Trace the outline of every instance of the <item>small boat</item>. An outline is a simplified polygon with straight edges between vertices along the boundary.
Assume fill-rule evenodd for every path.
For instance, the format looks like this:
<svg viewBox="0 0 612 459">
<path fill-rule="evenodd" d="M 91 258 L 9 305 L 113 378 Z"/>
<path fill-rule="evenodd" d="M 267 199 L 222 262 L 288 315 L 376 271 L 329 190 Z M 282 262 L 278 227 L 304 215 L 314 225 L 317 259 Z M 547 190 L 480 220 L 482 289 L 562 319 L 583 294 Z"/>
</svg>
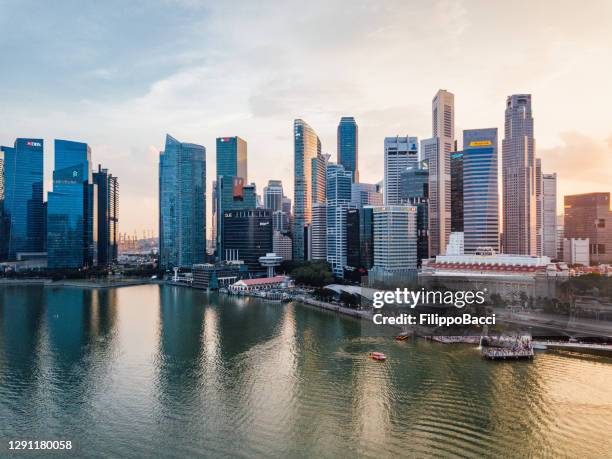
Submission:
<svg viewBox="0 0 612 459">
<path fill-rule="evenodd" d="M 385 361 L 386 359 L 386 355 L 382 353 L 378 352 L 369 352 L 369 357 L 374 360 L 379 361 Z"/>
<path fill-rule="evenodd" d="M 400 334 L 395 337 L 395 340 L 399 341 L 403 341 L 408 339 L 409 337 L 409 335 L 407 334 Z"/>
<path fill-rule="evenodd" d="M 535 350 L 546 350 L 548 349 L 546 345 L 538 343 L 536 344 L 532 344 L 532 348 Z"/>
</svg>

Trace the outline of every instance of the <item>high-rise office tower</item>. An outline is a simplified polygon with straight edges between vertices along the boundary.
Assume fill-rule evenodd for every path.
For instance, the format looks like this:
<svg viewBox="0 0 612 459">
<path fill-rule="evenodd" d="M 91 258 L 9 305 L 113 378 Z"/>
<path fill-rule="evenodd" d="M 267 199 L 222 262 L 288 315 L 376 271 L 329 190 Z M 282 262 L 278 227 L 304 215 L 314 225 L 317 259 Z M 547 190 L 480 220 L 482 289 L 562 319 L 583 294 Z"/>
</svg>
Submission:
<svg viewBox="0 0 612 459">
<path fill-rule="evenodd" d="M 224 223 L 223 227 L 224 253 L 223 260 L 242 260 L 248 267 L 250 271 L 261 272 L 265 270 L 259 262 L 259 258 L 273 251 L 272 215 L 270 209 L 260 209 L 253 208 L 249 209 L 225 211 L 223 215 Z"/>
<path fill-rule="evenodd" d="M 6 238 L 8 232 L 5 218 L 4 217 L 4 151 L 0 147 L 0 261 L 6 260 L 7 256 Z M 45 229 L 46 231 L 46 224 Z"/>
<path fill-rule="evenodd" d="M 553 259 L 557 259 L 557 250 L 558 246 L 557 235 L 557 218 L 556 214 L 557 206 L 557 179 L 556 172 L 552 174 L 542 174 L 542 254 Z"/>
<path fill-rule="evenodd" d="M 320 154 L 311 160 L 311 184 L 312 204 L 319 203 L 324 203 L 326 200 L 326 173 L 331 155 L 327 154 Z"/>
<path fill-rule="evenodd" d="M 94 266 L 97 262 L 97 226 L 98 216 L 96 212 L 97 206 L 97 187 L 93 181 L 91 157 L 91 149 L 86 143 L 63 140 L 55 140 L 55 157 L 53 177 L 53 191 L 48 193 L 47 216 L 47 239 L 48 267 L 53 268 L 80 268 Z"/>
<path fill-rule="evenodd" d="M 345 170 L 350 171 L 352 175 L 353 182 L 359 182 L 358 161 L 358 127 L 353 117 L 342 117 L 337 129 L 337 162 L 344 166 Z"/>
<path fill-rule="evenodd" d="M 564 238 L 569 239 L 576 238 L 589 239 L 589 250 L 591 263 L 612 263 L 612 212 L 610 208 L 610 192 L 597 192 L 577 195 L 569 195 L 564 197 L 564 207 L 565 211 L 564 222 Z"/>
<path fill-rule="evenodd" d="M 463 211 L 464 207 L 464 193 L 463 156 L 463 152 L 453 152 L 451 155 L 451 232 L 464 232 L 464 215 Z"/>
<path fill-rule="evenodd" d="M 236 135 L 232 137 L 220 137 L 216 139 L 216 177 L 213 194 L 214 198 L 213 209 L 213 221 L 217 258 L 222 259 L 222 250 L 223 220 L 222 215 L 224 211 L 240 208 L 248 208 L 242 203 L 243 187 L 248 183 L 247 170 L 247 142 Z M 257 207 L 257 201 L 255 196 L 255 203 L 252 207 Z"/>
<path fill-rule="evenodd" d="M 384 206 L 373 208 L 374 228 L 374 268 L 386 274 L 394 274 L 417 269 L 417 254 L 416 221 L 417 209 L 413 206 Z"/>
<path fill-rule="evenodd" d="M 475 253 L 478 248 L 484 247 L 491 248 L 497 252 L 499 251 L 499 207 L 498 184 L 498 149 L 497 128 L 464 130 L 463 135 L 463 180 L 464 186 L 463 190 L 464 248 L 464 254 Z"/>
<path fill-rule="evenodd" d="M 221 137 L 216 139 L 216 176 L 237 177 L 241 177 L 246 184 L 248 180 L 247 173 L 247 142 L 239 137 L 235 136 L 233 137 Z"/>
<path fill-rule="evenodd" d="M 282 200 L 284 195 L 283 190 L 282 181 L 278 180 L 269 180 L 268 185 L 263 189 L 264 207 L 273 211 L 282 211 Z"/>
<path fill-rule="evenodd" d="M 119 187 L 118 178 L 109 173 L 107 169 L 103 169 L 99 164 L 98 171 L 93 173 L 93 181 L 97 188 L 97 228 L 93 228 L 97 233 L 97 241 L 98 265 L 105 266 L 116 262 L 118 254 L 118 226 L 119 204 Z"/>
<path fill-rule="evenodd" d="M 542 176 L 543 174 L 541 160 L 540 158 L 535 158 L 535 186 L 536 216 L 536 254 L 540 257 L 543 253 L 543 231 L 542 227 L 543 223 L 543 190 Z"/>
<path fill-rule="evenodd" d="M 427 259 L 429 251 L 428 232 L 428 202 L 429 184 L 428 186 L 429 173 L 427 161 L 421 161 L 418 166 L 409 168 L 401 174 L 401 188 L 400 197 L 402 205 L 409 205 L 417 208 L 417 213 L 416 228 L 417 234 L 417 265 L 420 266 L 423 259 Z"/>
<path fill-rule="evenodd" d="M 358 183 L 352 183 L 352 203 L 356 208 L 360 208 L 364 206 L 379 206 L 383 205 L 384 199 L 381 188 L 378 184 Z"/>
<path fill-rule="evenodd" d="M 327 230 L 326 234 L 327 240 L 327 260 L 331 267 L 332 272 L 338 277 L 344 278 L 344 266 L 346 266 L 346 256 L 347 238 L 346 217 L 347 209 L 351 207 L 351 193 L 352 175 L 351 171 L 346 171 L 342 165 L 336 164 L 329 164 L 327 168 L 326 205 L 327 203 Z"/>
<path fill-rule="evenodd" d="M 422 142 L 422 152 L 429 165 L 429 256 L 432 257 L 436 255 L 445 253 L 451 230 L 451 161 L 450 157 L 455 147 L 454 120 L 454 95 L 446 90 L 438 90 L 432 102 L 432 138 Z"/>
<path fill-rule="evenodd" d="M 246 184 L 242 177 L 218 176 L 215 186 L 215 193 L 216 199 L 215 203 L 216 211 L 215 221 L 216 227 L 216 256 L 219 261 L 224 260 L 225 254 L 223 236 L 224 233 L 223 228 L 224 220 L 222 217 L 224 212 L 231 210 L 253 209 L 258 208 L 256 186 L 254 183 Z"/>
<path fill-rule="evenodd" d="M 205 237 L 206 233 L 206 150 L 204 146 L 188 143 L 182 143 L 167 134 L 164 152 L 160 152 L 159 175 L 159 266 L 163 269 L 170 269 L 174 267 L 188 267 L 205 261 L 206 253 Z"/>
<path fill-rule="evenodd" d="M 280 256 L 285 260 L 292 260 L 292 241 L 290 237 L 286 235 L 279 231 L 273 231 L 273 251 L 276 255 Z"/>
<path fill-rule="evenodd" d="M 324 203 L 314 203 L 312 207 L 312 219 L 310 227 L 309 249 L 308 258 L 310 260 L 327 260 L 327 205 Z"/>
<path fill-rule="evenodd" d="M 43 218 L 43 139 L 17 138 L 13 147 L 0 147 L 4 154 L 3 175 L 4 199 L 3 206 L 4 222 L 3 241 L 5 257 L 11 260 L 16 259 L 17 254 L 23 252 L 43 252 L 44 237 L 43 232 L 44 225 Z"/>
<path fill-rule="evenodd" d="M 366 275 L 368 270 L 373 267 L 374 247 L 374 233 L 373 206 L 366 206 L 359 208 L 349 208 L 347 211 L 347 269 L 358 272 L 358 276 Z"/>
<path fill-rule="evenodd" d="M 418 165 L 418 139 L 415 137 L 397 137 L 386 137 L 384 141 L 384 205 L 398 205 L 400 201 L 400 174 L 409 167 Z"/>
<path fill-rule="evenodd" d="M 313 129 L 304 121 L 297 118 L 294 122 L 294 191 L 293 240 L 293 248 L 294 254 L 293 259 L 296 261 L 305 261 L 307 254 L 305 248 L 304 227 L 311 222 L 312 200 L 312 160 L 321 154 L 321 142 Z"/>
<path fill-rule="evenodd" d="M 508 96 L 505 114 L 505 132 L 502 144 L 502 175 L 503 197 L 503 248 L 505 253 L 512 254 L 526 254 L 533 255 L 537 254 L 536 182 L 535 144 L 531 100 L 531 95 L 526 94 Z"/>
</svg>

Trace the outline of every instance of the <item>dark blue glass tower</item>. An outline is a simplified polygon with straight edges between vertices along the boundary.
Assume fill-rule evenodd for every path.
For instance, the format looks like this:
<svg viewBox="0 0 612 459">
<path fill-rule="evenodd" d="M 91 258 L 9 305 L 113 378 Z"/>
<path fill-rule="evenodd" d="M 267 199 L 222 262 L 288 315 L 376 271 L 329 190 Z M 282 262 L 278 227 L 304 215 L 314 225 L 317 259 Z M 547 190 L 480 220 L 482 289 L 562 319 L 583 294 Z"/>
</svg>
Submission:
<svg viewBox="0 0 612 459">
<path fill-rule="evenodd" d="M 206 257 L 205 243 L 206 233 L 206 201 L 205 197 L 206 181 L 206 151 L 203 146 L 189 143 L 182 143 L 167 134 L 164 152 L 160 152 L 159 175 L 159 226 L 160 244 L 159 255 L 161 268 L 168 269 L 175 267 L 191 267 L 195 264 L 204 262 Z"/>
<path fill-rule="evenodd" d="M 3 211 L 4 219 L 2 231 L 3 253 L 9 259 L 15 259 L 18 252 L 40 252 L 44 250 L 43 219 L 43 140 L 18 138 L 15 142 L 13 147 L 2 147 L 4 158 L 3 178 L 4 186 L 4 206 Z"/>
<path fill-rule="evenodd" d="M 353 117 L 342 117 L 337 129 L 337 145 L 338 163 L 344 166 L 345 170 L 352 172 L 352 181 L 356 183 L 359 181 L 358 163 L 358 127 Z"/>
<path fill-rule="evenodd" d="M 247 183 L 247 142 L 237 136 L 232 137 L 221 137 L 216 139 L 216 176 L 235 177 L 241 177 Z"/>
<path fill-rule="evenodd" d="M 48 193 L 47 216 L 47 240 L 48 262 L 49 268 L 78 268 L 91 267 L 97 263 L 97 232 L 93 230 L 97 225 L 97 215 L 93 212 L 96 207 L 96 195 L 92 178 L 91 155 L 91 149 L 86 143 L 63 140 L 55 140 L 55 159 L 53 177 L 53 191 Z"/>
</svg>

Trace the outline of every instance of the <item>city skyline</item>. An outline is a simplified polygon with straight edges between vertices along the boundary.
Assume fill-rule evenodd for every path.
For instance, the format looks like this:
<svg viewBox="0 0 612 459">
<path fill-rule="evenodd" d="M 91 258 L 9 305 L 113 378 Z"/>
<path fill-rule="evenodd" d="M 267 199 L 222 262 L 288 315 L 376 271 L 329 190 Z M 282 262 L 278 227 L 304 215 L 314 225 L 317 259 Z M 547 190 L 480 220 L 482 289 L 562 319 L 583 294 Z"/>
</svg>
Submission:
<svg viewBox="0 0 612 459">
<path fill-rule="evenodd" d="M 490 8 L 479 8 L 478 4 L 445 3 L 408 5 L 364 3 L 346 12 L 341 4 L 327 3 L 325 9 L 312 5 L 298 25 L 292 22 L 293 5 L 264 5 L 256 25 L 247 23 L 254 7 L 237 4 L 234 8 L 204 4 L 203 9 L 189 2 L 157 4 L 128 8 L 120 19 L 109 7 L 94 10 L 87 6 L 72 14 L 89 28 L 75 26 L 69 35 L 55 27 L 49 40 L 41 40 L 50 29 L 41 25 L 62 20 L 67 6 L 34 8 L 28 3 L 0 2 L 1 25 L 6 32 L 2 47 L 8 63 L 0 77 L 1 108 L 0 144 L 11 145 L 16 137 L 45 139 L 44 191 L 52 190 L 53 139 L 69 138 L 89 144 L 96 159 L 122 180 L 121 233 L 157 228 L 157 159 L 167 133 L 207 148 L 207 197 L 215 177 L 214 142 L 220 136 L 239 136 L 249 142 L 249 181 L 257 183 L 259 194 L 269 179 L 282 179 L 286 196 L 293 197 L 293 143 L 291 127 L 294 118 L 303 118 L 321 137 L 322 153 L 330 153 L 336 163 L 336 132 L 341 116 L 353 116 L 359 127 L 359 160 L 360 182 L 375 183 L 381 179 L 384 137 L 410 134 L 424 140 L 430 136 L 431 96 L 441 87 L 455 93 L 456 138 L 466 129 L 496 126 L 501 133 L 505 100 L 511 94 L 532 93 L 536 151 L 546 173 L 558 173 L 557 213 L 561 213 L 563 195 L 608 191 L 612 166 L 612 129 L 605 109 L 612 101 L 612 95 L 604 91 L 612 40 L 604 18 L 612 6 L 605 2 L 591 3 L 576 11 L 563 4 L 552 10 L 547 2 L 529 6 L 530 16 L 518 36 L 511 25 L 521 15 L 518 6 L 495 5 L 497 20 L 490 20 Z M 315 23 L 327 23 L 340 13 L 350 15 L 352 26 L 342 25 L 344 37 L 311 26 Z M 412 59 L 398 70 L 416 65 L 427 72 L 387 72 L 388 64 L 397 65 L 397 55 L 410 53 Z M 405 20 L 415 29 L 410 42 L 402 37 Z M 430 56 L 429 48 L 444 46 L 444 59 Z M 572 93 L 572 110 L 559 110 L 559 104 Z M 226 28 L 243 31 L 239 36 L 226 32 Z M 108 37 L 123 35 L 121 43 Z M 164 46 L 171 33 L 176 35 Z"/>
</svg>

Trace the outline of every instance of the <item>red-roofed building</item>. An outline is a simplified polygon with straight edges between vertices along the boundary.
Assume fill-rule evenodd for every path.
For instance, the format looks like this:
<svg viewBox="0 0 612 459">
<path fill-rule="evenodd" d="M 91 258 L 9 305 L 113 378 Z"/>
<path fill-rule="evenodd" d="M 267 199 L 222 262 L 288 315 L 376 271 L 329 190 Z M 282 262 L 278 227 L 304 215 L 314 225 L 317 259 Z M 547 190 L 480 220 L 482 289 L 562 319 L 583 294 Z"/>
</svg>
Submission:
<svg viewBox="0 0 612 459">
<path fill-rule="evenodd" d="M 249 292 L 259 290 L 277 289 L 288 288 L 290 285 L 290 278 L 286 276 L 274 276 L 274 277 L 246 279 L 240 280 L 236 282 L 229 287 L 230 290 L 236 292 Z"/>
</svg>

